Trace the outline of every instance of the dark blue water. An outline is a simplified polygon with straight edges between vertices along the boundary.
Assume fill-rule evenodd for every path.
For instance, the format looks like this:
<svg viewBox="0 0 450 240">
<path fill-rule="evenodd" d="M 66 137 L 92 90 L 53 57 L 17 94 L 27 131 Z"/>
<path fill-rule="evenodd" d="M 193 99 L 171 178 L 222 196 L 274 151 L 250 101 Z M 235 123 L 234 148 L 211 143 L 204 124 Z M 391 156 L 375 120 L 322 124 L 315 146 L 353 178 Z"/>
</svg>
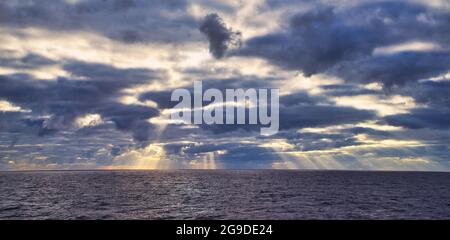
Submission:
<svg viewBox="0 0 450 240">
<path fill-rule="evenodd" d="M 219 170 L 175 170 L 171 171 L 79 171 L 33 172 L 0 172 L 0 219 L 450 219 L 450 173 L 394 172 L 301 171 L 260 170 L 250 171 Z"/>
</svg>

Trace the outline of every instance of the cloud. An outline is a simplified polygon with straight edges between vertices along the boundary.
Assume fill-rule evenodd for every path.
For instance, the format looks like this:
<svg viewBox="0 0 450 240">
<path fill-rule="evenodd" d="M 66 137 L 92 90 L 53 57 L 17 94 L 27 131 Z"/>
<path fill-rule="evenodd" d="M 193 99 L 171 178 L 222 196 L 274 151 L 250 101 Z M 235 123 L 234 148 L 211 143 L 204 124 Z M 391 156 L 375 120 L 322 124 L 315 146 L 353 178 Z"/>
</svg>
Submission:
<svg viewBox="0 0 450 240">
<path fill-rule="evenodd" d="M 341 61 L 354 59 L 364 55 L 370 55 L 373 48 L 375 48 L 374 42 L 378 36 L 366 29 L 356 26 L 346 26 L 336 15 L 335 10 L 330 7 L 326 7 L 313 10 L 309 12 L 297 14 L 291 17 L 289 24 L 286 31 L 273 33 L 266 35 L 254 37 L 246 41 L 242 50 L 235 54 L 242 56 L 256 56 L 264 58 L 275 64 L 288 69 L 301 70 L 307 76 L 325 71 L 336 64 Z"/>
<path fill-rule="evenodd" d="M 330 101 L 323 97 L 317 96 L 313 96 L 305 92 L 300 91 L 287 95 L 281 96 L 280 101 L 279 112 L 280 130 L 297 129 L 313 127 L 321 127 L 342 124 L 348 124 L 361 122 L 376 119 L 376 115 L 373 111 L 363 110 L 347 107 L 336 106 L 334 102 Z M 255 125 L 246 123 L 247 124 L 235 124 L 231 125 L 227 124 L 217 125 L 212 125 L 202 124 L 198 126 L 201 128 L 210 131 L 216 134 L 226 134 L 235 131 L 241 131 L 252 132 L 259 131 L 262 126 L 258 124 Z M 245 107 L 247 115 L 249 109 Z"/>
<path fill-rule="evenodd" d="M 258 146 L 257 144 L 249 143 L 238 143 L 226 142 L 224 143 L 199 143 L 177 144 L 168 144 L 164 146 L 170 157 L 186 162 L 194 162 L 206 165 L 206 164 L 219 166 L 230 169 L 236 168 L 243 169 L 247 168 L 254 169 L 267 169 L 271 168 L 272 162 L 281 159 L 274 150 L 267 148 Z"/>
<path fill-rule="evenodd" d="M 401 2 L 377 2 L 358 5 L 346 8 L 322 7 L 316 7 L 311 10 L 300 12 L 290 17 L 289 23 L 279 31 L 251 38 L 245 42 L 243 48 L 232 53 L 235 56 L 260 57 L 285 69 L 302 71 L 306 76 L 321 73 L 335 75 L 341 77 L 346 81 L 367 83 L 372 82 L 379 82 L 388 87 L 395 85 L 401 85 L 408 81 L 415 81 L 444 73 L 450 69 L 445 63 L 449 61 L 449 56 L 447 51 L 415 52 L 402 52 L 391 55 L 381 56 L 374 54 L 375 49 L 413 41 L 431 42 L 444 47 L 449 47 L 450 34 L 445 29 L 449 28 L 450 13 L 443 10 L 432 8 L 421 4 Z"/>
<path fill-rule="evenodd" d="M 410 129 L 439 129 L 444 130 L 450 128 L 450 98 L 449 94 L 450 88 L 450 82 L 447 80 L 434 81 L 429 80 L 416 83 L 412 82 L 399 89 L 394 89 L 393 91 L 400 94 L 412 97 L 419 107 L 413 109 L 407 113 L 386 116 L 384 119 L 387 123 L 395 126 L 399 126 Z"/>
<path fill-rule="evenodd" d="M 203 90 L 214 88 L 220 90 L 224 97 L 226 89 L 236 89 L 240 88 L 244 89 L 255 88 L 269 88 L 274 87 L 271 81 L 275 80 L 271 78 L 264 78 L 252 76 L 236 76 L 238 77 L 228 78 L 205 79 L 201 81 Z M 159 91 L 149 91 L 139 94 L 139 101 L 144 102 L 150 100 L 156 103 L 160 109 L 169 109 L 173 107 L 179 103 L 176 101 L 171 102 L 171 95 L 175 88 L 172 89 Z M 189 83 L 188 85 L 178 87 L 175 89 L 187 89 L 191 94 L 191 103 L 193 103 L 194 92 L 193 91 L 193 83 Z M 205 102 L 204 105 L 208 105 Z"/>
<path fill-rule="evenodd" d="M 326 97 L 316 95 L 314 96 L 311 95 L 307 92 L 303 91 L 299 91 L 291 94 L 280 96 L 280 103 L 286 107 L 289 107 L 297 105 L 308 106 L 320 104 L 332 104 L 331 100 L 330 102 Z"/>
<path fill-rule="evenodd" d="M 79 168 L 171 166 L 181 168 L 213 167 L 236 168 L 271 168 L 275 166 L 291 168 L 392 169 L 450 169 L 448 162 L 450 87 L 444 76 L 449 71 L 450 41 L 448 8 L 440 8 L 409 1 L 379 2 L 369 1 L 269 1 L 258 3 L 221 3 L 205 0 L 193 2 L 182 0 L 96 0 L 84 1 L 43 0 L 39 1 L 0 1 L 0 21 L 3 45 L 0 50 L 0 99 L 9 110 L 0 114 L 0 169 L 47 168 L 69 169 Z M 272 136 L 260 136 L 260 125 L 168 125 L 164 114 L 177 103 L 169 101 L 174 85 L 192 91 L 192 81 L 201 79 L 205 88 L 229 89 L 244 88 L 280 88 L 280 132 Z M 395 115 L 380 115 L 368 110 L 372 105 L 389 107 Z M 234 57 L 221 61 L 203 57 L 201 41 L 207 41 L 213 58 Z M 72 51 L 59 40 L 71 38 L 82 51 Z M 171 45 L 153 52 L 139 51 L 142 46 L 152 47 L 156 44 Z M 359 98 L 364 99 L 363 106 L 343 107 L 347 98 L 359 103 Z M 381 84 L 386 89 L 373 89 L 365 84 L 376 82 Z M 317 74 L 321 77 L 307 79 L 296 75 L 297 70 L 308 76 Z M 242 36 L 234 27 L 251 36 L 240 46 Z M 233 29 L 220 17 L 235 18 Z M 89 124 L 89 116 L 96 116 L 96 124 Z M 106 64 L 71 60 L 81 58 Z M 158 160 L 162 165 L 148 164 L 149 160 Z M 168 70 L 152 69 L 152 63 Z M 199 17 L 208 12 L 218 12 L 206 16 L 199 21 Z M 125 104 L 134 97 L 138 98 L 136 102 Z"/>
<path fill-rule="evenodd" d="M 351 62 L 343 63 L 337 68 L 330 71 L 334 74 L 348 81 L 354 82 L 367 83 L 378 82 L 387 87 L 398 85 L 402 86 L 409 82 L 415 82 L 444 74 L 450 71 L 450 66 L 446 63 L 450 62 L 450 52 L 446 51 L 440 52 L 405 52 L 389 55 L 375 56 L 370 58 L 366 58 Z"/>
<path fill-rule="evenodd" d="M 64 0 L 42 0 L 40 1 L 14 1 L 2 2 L 0 6 L 0 22 L 3 26 L 22 27 L 38 27 L 56 31 L 85 31 L 97 33 L 118 41 L 127 43 L 146 42 L 180 42 L 191 41 L 196 32 L 196 19 L 188 14 L 188 2 L 184 0 L 174 0 L 170 1 L 160 0 L 97 0 L 69 2 Z"/>
<path fill-rule="evenodd" d="M 305 110 L 317 108 L 320 113 L 320 109 L 326 110 L 335 110 L 344 114 L 348 114 L 352 109 L 350 108 L 335 106 L 335 103 L 323 95 L 312 95 L 305 91 L 299 91 L 289 94 L 280 96 L 281 114 L 297 110 L 301 113 L 302 109 L 297 109 L 303 106 Z M 225 97 L 225 89 L 236 89 L 241 88 L 245 90 L 250 88 L 265 89 L 276 88 L 276 84 L 279 79 L 275 78 L 268 78 L 252 76 L 239 76 L 232 78 L 228 78 L 206 79 L 202 81 L 203 90 L 212 88 L 219 89 Z M 143 102 L 149 100 L 156 102 L 159 108 L 166 109 L 171 108 L 177 104 L 177 102 L 171 102 L 170 99 L 171 94 L 174 89 L 168 89 L 170 90 L 156 91 L 150 91 L 143 93 L 139 96 L 139 100 Z M 370 111 L 368 111 L 353 109 L 355 112 L 355 118 L 367 114 L 366 116 L 373 116 Z M 337 86 L 328 85 L 323 87 L 330 88 L 358 88 L 350 85 Z M 190 84 L 179 87 L 189 90 L 193 97 L 193 87 L 191 82 Z M 233 128 L 233 126 L 223 126 L 223 128 Z M 368 90 L 368 94 L 373 92 Z M 298 108 L 294 110 L 289 108 Z M 280 121 L 284 121 L 282 117 Z M 251 130 L 254 128 L 249 126 Z M 243 127 L 246 128 L 245 124 Z"/>
<path fill-rule="evenodd" d="M 5 67 L 7 67 L 17 69 L 31 69 L 40 67 L 44 66 L 55 65 L 56 61 L 50 59 L 39 55 L 33 54 L 28 54 L 22 57 L 6 57 L 4 56 L 8 54 L 1 54 L 4 55 L 0 57 L 0 66 Z"/>
<path fill-rule="evenodd" d="M 319 87 L 324 91 L 323 95 L 324 94 L 327 96 L 336 97 L 349 96 L 370 95 L 382 95 L 385 93 L 379 90 L 370 89 L 353 85 L 354 84 L 329 84 L 327 85 L 323 85 Z"/>
<path fill-rule="evenodd" d="M 386 122 L 392 125 L 397 126 L 414 129 L 427 128 L 446 129 L 450 128 L 450 111 L 447 109 L 443 110 L 439 109 L 420 108 L 413 110 L 409 113 L 393 115 L 387 116 L 384 118 Z"/>
<path fill-rule="evenodd" d="M 336 106 L 335 103 L 321 96 L 313 96 L 304 91 L 300 91 L 285 95 L 280 97 L 280 129 L 294 129 L 314 127 L 320 127 L 333 125 L 346 124 L 360 122 L 376 118 L 376 114 L 372 111 L 355 109 L 350 107 L 344 107 Z"/>
<path fill-rule="evenodd" d="M 450 91 L 450 81 L 446 80 L 441 81 L 423 81 L 419 83 L 412 83 L 407 85 L 403 88 L 397 90 L 400 94 L 413 97 L 417 103 L 424 104 L 432 108 L 446 108 L 450 106 L 450 95 L 448 94 Z"/>
<path fill-rule="evenodd" d="M 374 112 L 366 110 L 361 110 L 349 107 L 344 107 L 336 106 L 334 102 L 323 96 L 312 95 L 304 91 L 299 91 L 286 95 L 280 96 L 280 129 L 283 130 L 334 125 L 339 124 L 354 123 L 374 119 L 377 117 Z M 203 89 L 215 88 L 221 90 L 225 97 L 225 89 L 232 89 L 241 88 L 245 89 L 252 88 L 274 88 L 273 79 L 266 79 L 262 78 L 258 79 L 250 78 L 243 76 L 241 78 L 213 79 L 202 81 Z M 223 124 L 219 125 L 213 125 L 201 124 L 199 127 L 217 134 L 223 134 L 235 131 L 244 131 L 249 132 L 260 131 L 261 125 L 246 124 L 234 125 Z M 171 102 L 170 98 L 172 90 L 156 91 L 152 91 L 141 94 L 139 98 L 140 101 L 150 100 L 156 102 L 159 108 L 165 109 L 174 107 L 179 102 Z M 189 85 L 184 88 L 189 89 L 193 98 L 193 93 L 192 86 Z M 246 108 L 246 114 L 248 114 L 248 108 Z M 207 106 L 207 103 L 202 104 Z"/>
<path fill-rule="evenodd" d="M 311 151 L 333 149 L 339 148 L 347 146 L 356 146 L 362 144 L 355 136 L 356 134 L 344 131 L 337 133 L 320 133 L 304 132 L 284 131 L 270 137 L 274 139 L 285 139 L 287 143 L 291 144 L 292 148 L 288 151 Z"/>
<path fill-rule="evenodd" d="M 63 78 L 49 81 L 36 79 L 26 74 L 0 75 L 0 98 L 32 111 L 34 116 L 46 116 L 33 121 L 39 123 L 41 128 L 39 134 L 44 135 L 72 127 L 76 118 L 88 114 L 99 114 L 107 121 L 113 121 L 119 130 L 131 131 L 136 139 L 142 141 L 148 138 L 147 132 L 152 125 L 144 120 L 159 115 L 159 110 L 147 106 L 127 105 L 121 104 L 116 101 L 122 94 L 122 90 L 149 82 L 160 78 L 164 74 L 158 71 L 147 69 L 118 69 L 107 65 L 78 62 L 68 62 L 62 67 L 72 75 L 75 79 Z"/>
<path fill-rule="evenodd" d="M 354 127 L 352 128 L 351 128 L 343 130 L 343 132 L 346 132 L 351 133 L 356 135 L 359 134 L 366 134 L 371 136 L 380 137 L 388 137 L 393 135 L 389 132 L 381 130 L 371 129 L 373 128 L 361 127 Z"/>
<path fill-rule="evenodd" d="M 159 111 L 157 109 L 145 106 L 139 105 L 127 105 L 115 103 L 112 103 L 107 106 L 99 106 L 95 111 L 103 116 L 102 117 L 115 123 L 116 127 L 120 130 L 127 131 L 131 131 L 135 139 L 139 141 L 144 141 L 148 140 L 150 135 L 154 129 L 153 125 L 146 120 L 159 115 Z"/>
<path fill-rule="evenodd" d="M 11 129 L 1 131 L 0 138 L 0 145 L 5 146 L 10 146 L 8 150 L 3 149 L 0 155 L 0 168 L 4 170 L 11 169 L 94 169 L 112 165 L 114 157 L 118 154 L 134 149 L 134 144 L 126 134 L 118 134 L 113 124 L 108 123 L 103 125 L 79 131 L 61 131 L 56 134 L 39 136 L 28 132 L 30 127 L 23 127 L 17 128 L 18 132 L 11 132 Z M 14 161 L 14 167 L 8 164 L 9 161 Z M 40 128 L 40 125 L 36 125 L 35 128 Z M 17 122 L 17 118 L 13 119 Z"/>
<path fill-rule="evenodd" d="M 348 107 L 328 106 L 320 106 L 316 105 L 308 106 L 303 106 L 298 105 L 290 107 L 280 107 L 280 129 L 294 129 L 314 127 L 321 127 L 333 125 L 357 123 L 377 118 L 375 112 L 364 110 L 360 110 Z"/>
<path fill-rule="evenodd" d="M 222 58 L 225 54 L 228 49 L 233 46 L 241 46 L 241 33 L 237 31 L 234 31 L 230 28 L 228 28 L 218 14 L 212 13 L 204 17 L 200 24 L 199 30 L 205 35 L 207 36 L 209 43 L 209 50 L 212 55 L 216 58 Z"/>
</svg>

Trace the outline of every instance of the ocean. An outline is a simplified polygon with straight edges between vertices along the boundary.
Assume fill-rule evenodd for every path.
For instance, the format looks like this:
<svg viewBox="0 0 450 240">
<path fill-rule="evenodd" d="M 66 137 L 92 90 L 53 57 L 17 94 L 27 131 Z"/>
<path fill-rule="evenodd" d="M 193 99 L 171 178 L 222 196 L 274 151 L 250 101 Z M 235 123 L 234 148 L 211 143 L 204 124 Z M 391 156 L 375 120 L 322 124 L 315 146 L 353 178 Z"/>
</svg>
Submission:
<svg viewBox="0 0 450 240">
<path fill-rule="evenodd" d="M 379 172 L 268 170 L 151 170 L 147 171 L 45 171 L 23 172 L 0 172 L 0 219 L 450 219 L 450 173 L 426 172 Z"/>
</svg>

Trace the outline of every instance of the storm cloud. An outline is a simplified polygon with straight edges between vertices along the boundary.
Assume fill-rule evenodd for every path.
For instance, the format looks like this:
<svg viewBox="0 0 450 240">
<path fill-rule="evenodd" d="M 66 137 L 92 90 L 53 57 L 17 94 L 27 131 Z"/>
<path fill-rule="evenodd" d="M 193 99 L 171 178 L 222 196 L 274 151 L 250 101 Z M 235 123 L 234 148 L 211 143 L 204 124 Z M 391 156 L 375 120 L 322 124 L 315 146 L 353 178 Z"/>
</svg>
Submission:
<svg viewBox="0 0 450 240">
<path fill-rule="evenodd" d="M 409 113 L 404 114 L 392 115 L 386 117 L 385 120 L 390 124 L 396 126 L 400 126 L 414 129 L 427 128 L 446 129 L 450 128 L 450 112 L 448 109 L 444 110 L 436 109 L 423 109 L 415 109 Z"/>
<path fill-rule="evenodd" d="M 145 133 L 150 124 L 143 120 L 159 115 L 159 110 L 147 106 L 127 105 L 120 104 L 116 101 L 121 95 L 121 90 L 146 83 L 161 77 L 163 73 L 147 69 L 117 69 L 106 65 L 77 62 L 70 62 L 64 65 L 64 69 L 71 73 L 73 77 L 82 77 L 82 79 L 70 79 L 61 77 L 53 81 L 35 79 L 31 76 L 24 74 L 0 75 L 0 98 L 26 109 L 30 109 L 34 115 L 42 116 L 49 115 L 50 117 L 40 121 L 41 126 L 40 135 L 71 127 L 76 118 L 88 114 L 99 114 L 106 120 L 113 121 L 119 130 L 128 130 L 132 131 L 137 140 L 144 140 L 149 137 Z"/>
<path fill-rule="evenodd" d="M 420 41 L 434 43 L 440 46 L 449 46 L 450 35 L 448 34 L 450 13 L 419 4 L 402 2 L 378 2 L 358 5 L 349 8 L 339 9 L 332 7 L 319 7 L 305 12 L 301 12 L 290 17 L 289 22 L 282 31 L 254 37 L 245 41 L 244 46 L 241 50 L 234 51 L 233 55 L 241 56 L 260 57 L 286 69 L 302 71 L 306 76 L 323 73 L 339 76 L 346 81 L 367 83 L 374 82 L 379 82 L 388 87 L 395 85 L 401 85 L 408 81 L 416 81 L 441 74 L 450 70 L 448 63 L 450 59 L 447 51 L 419 52 L 403 52 L 385 56 L 374 54 L 375 50 L 380 48 L 413 41 Z"/>
<path fill-rule="evenodd" d="M 435 170 L 449 170 L 448 149 L 450 130 L 450 85 L 448 80 L 450 71 L 450 5 L 444 1 L 357 1 L 325 0 L 241 1 L 91 0 L 76 1 L 56 0 L 0 1 L 0 170 L 34 169 L 151 168 L 167 167 L 182 168 L 265 168 Z M 202 81 L 203 90 L 214 88 L 225 94 L 225 89 L 280 89 L 279 107 L 280 123 L 278 133 L 270 136 L 260 135 L 261 124 L 214 125 L 174 124 L 170 119 L 170 109 L 178 103 L 170 100 L 173 91 L 182 87 L 193 93 L 193 81 Z M 242 104 L 247 116 L 252 105 Z"/>
<path fill-rule="evenodd" d="M 216 58 L 222 58 L 225 54 L 228 49 L 233 46 L 241 46 L 241 33 L 230 28 L 228 28 L 218 14 L 212 13 L 204 17 L 200 24 L 199 30 L 208 38 L 209 44 L 209 50 L 212 55 Z"/>
<path fill-rule="evenodd" d="M 3 26 L 20 27 L 39 27 L 55 31 L 84 31 L 98 33 L 112 39 L 127 43 L 146 42 L 161 42 L 165 41 L 178 42 L 191 41 L 190 37 L 195 36 L 197 23 L 194 17 L 186 13 L 188 2 L 183 0 L 173 0 L 169 1 L 161 0 L 102 0 L 76 1 L 71 2 L 62 0 L 41 0 L 39 1 L 9 1 L 0 3 L 0 22 Z"/>
</svg>

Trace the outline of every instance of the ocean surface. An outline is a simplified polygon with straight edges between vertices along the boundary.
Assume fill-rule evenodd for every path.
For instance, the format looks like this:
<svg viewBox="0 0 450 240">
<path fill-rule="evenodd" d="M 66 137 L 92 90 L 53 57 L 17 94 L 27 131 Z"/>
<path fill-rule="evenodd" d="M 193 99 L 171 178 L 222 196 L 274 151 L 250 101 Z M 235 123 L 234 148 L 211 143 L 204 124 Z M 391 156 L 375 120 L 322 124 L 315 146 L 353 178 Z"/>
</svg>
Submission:
<svg viewBox="0 0 450 240">
<path fill-rule="evenodd" d="M 0 219 L 450 219 L 450 173 L 412 172 L 372 172 L 326 171 L 254 170 L 170 170 L 168 171 L 52 171 L 22 172 L 0 172 Z"/>
</svg>

